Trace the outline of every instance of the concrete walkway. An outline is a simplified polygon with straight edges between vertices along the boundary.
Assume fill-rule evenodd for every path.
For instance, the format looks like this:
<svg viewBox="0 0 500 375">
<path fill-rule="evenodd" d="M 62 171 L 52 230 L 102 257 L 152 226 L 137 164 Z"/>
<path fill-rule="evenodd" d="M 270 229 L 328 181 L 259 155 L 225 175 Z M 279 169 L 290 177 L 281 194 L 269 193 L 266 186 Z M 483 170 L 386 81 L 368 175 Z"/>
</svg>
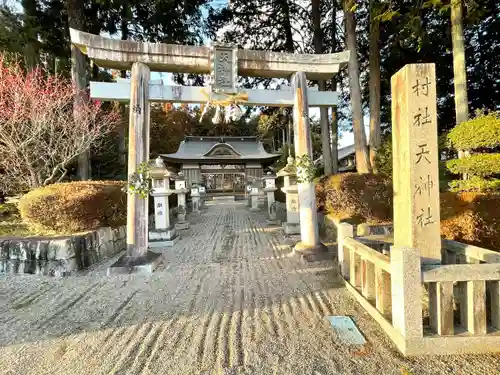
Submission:
<svg viewBox="0 0 500 375">
<path fill-rule="evenodd" d="M 105 276 L 105 269 L 114 259 L 82 274 L 59 280 L 32 276 L 3 276 L 0 281 L 0 374 L 222 374 L 343 374 L 402 374 L 405 369 L 410 374 L 494 374 L 500 371 L 500 358 L 492 356 L 437 357 L 405 359 L 395 349 L 375 322 L 371 320 L 345 290 L 336 275 L 331 260 L 305 265 L 288 256 L 289 248 L 280 230 L 267 228 L 263 213 L 250 213 L 243 204 L 209 206 L 200 217 L 190 220 L 192 224 L 175 247 L 165 251 L 163 263 L 153 276 Z M 369 343 L 363 347 L 350 347 L 342 344 L 326 320 L 325 315 L 352 315 Z"/>
</svg>

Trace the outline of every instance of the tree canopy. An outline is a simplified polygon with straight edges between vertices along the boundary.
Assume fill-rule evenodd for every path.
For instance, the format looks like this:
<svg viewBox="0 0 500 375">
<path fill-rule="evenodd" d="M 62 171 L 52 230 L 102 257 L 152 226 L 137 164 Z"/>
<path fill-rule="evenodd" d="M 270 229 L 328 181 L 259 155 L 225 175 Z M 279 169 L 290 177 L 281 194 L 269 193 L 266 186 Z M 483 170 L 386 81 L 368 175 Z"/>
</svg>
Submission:
<svg viewBox="0 0 500 375">
<path fill-rule="evenodd" d="M 374 123 L 383 133 L 391 130 L 391 106 L 390 77 L 406 64 L 432 61 L 436 66 L 438 105 L 438 130 L 444 134 L 456 125 L 451 6 L 451 0 L 386 0 L 316 0 L 309 2 L 294 0 L 234 0 L 230 1 L 186 0 L 79 0 L 83 7 L 82 28 L 91 33 L 112 35 L 121 39 L 201 45 L 210 39 L 237 44 L 241 48 L 302 53 L 328 53 L 345 50 L 347 37 L 342 8 L 354 14 L 362 113 L 372 119 L 380 117 L 380 124 Z M 71 64 L 68 25 L 68 4 L 77 0 L 20 0 L 0 5 L 0 51 L 21 54 L 27 68 L 35 64 L 43 64 L 46 71 L 69 76 Z M 462 19 L 469 113 L 474 113 L 478 109 L 498 110 L 500 105 L 497 99 L 500 95 L 500 3 L 494 0 L 469 0 L 459 2 L 463 6 Z M 278 149 L 289 141 L 287 125 L 290 116 L 272 108 L 249 109 L 243 121 L 215 127 L 210 121 L 195 120 L 197 109 L 191 108 L 190 121 L 185 120 L 186 128 L 178 127 L 176 122 L 181 113 L 170 114 L 154 109 L 154 126 L 169 127 L 168 135 L 170 144 L 163 146 L 171 148 L 183 134 L 261 134 L 266 140 L 267 147 Z M 351 130 L 352 126 L 348 71 L 343 69 L 335 81 L 326 82 L 326 90 L 336 86 L 342 96 L 337 111 L 340 130 Z M 286 81 L 258 78 L 242 79 L 240 84 L 246 87 L 279 87 Z M 110 79 L 111 73 L 88 63 L 88 76 L 95 80 Z M 182 84 L 202 85 L 206 77 L 195 75 L 176 75 L 175 80 Z M 370 147 L 376 147 L 376 143 L 370 142 Z"/>
</svg>

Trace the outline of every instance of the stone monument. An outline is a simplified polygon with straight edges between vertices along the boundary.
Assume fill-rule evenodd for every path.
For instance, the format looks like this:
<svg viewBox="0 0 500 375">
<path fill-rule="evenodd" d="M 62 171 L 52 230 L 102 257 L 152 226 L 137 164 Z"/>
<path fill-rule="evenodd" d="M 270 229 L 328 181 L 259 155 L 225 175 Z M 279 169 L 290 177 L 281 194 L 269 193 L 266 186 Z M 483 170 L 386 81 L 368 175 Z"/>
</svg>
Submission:
<svg viewBox="0 0 500 375">
<path fill-rule="evenodd" d="M 175 225 L 175 230 L 183 230 L 189 228 L 189 224 L 186 220 L 186 195 L 188 191 L 186 187 L 186 180 L 181 170 L 175 179 L 175 191 L 177 195 L 178 199 L 177 216 L 177 221 Z"/>
<path fill-rule="evenodd" d="M 277 173 L 277 177 L 284 177 L 284 187 L 280 189 L 286 194 L 286 222 L 282 224 L 285 234 L 289 235 L 298 234 L 300 233 L 300 223 L 299 206 L 297 182 L 296 172 L 296 168 L 293 157 L 289 156 L 287 160 L 287 165 Z"/>
<path fill-rule="evenodd" d="M 267 223 L 271 225 L 275 225 L 279 224 L 279 223 L 276 217 L 276 212 L 275 191 L 277 190 L 276 185 L 276 180 L 277 176 L 271 172 L 269 172 L 263 177 L 264 183 L 264 187 L 263 191 L 267 194 L 267 204 L 269 219 L 268 217 Z"/>
<path fill-rule="evenodd" d="M 169 188 L 170 177 L 174 177 L 174 173 L 165 168 L 161 157 L 156 158 L 156 165 L 150 172 L 150 176 L 152 180 L 152 190 L 151 194 L 154 198 L 154 205 L 155 213 L 154 220 L 155 228 L 149 231 L 149 241 L 150 247 L 169 247 L 174 245 L 178 241 L 178 236 L 175 227 L 171 226 L 170 220 L 169 203 L 168 197 L 176 191 Z"/>
<path fill-rule="evenodd" d="M 440 213 L 439 198 L 439 179 L 438 168 L 439 156 L 437 134 L 436 85 L 434 64 L 410 64 L 403 68 L 392 77 L 392 96 L 397 101 L 392 103 L 393 149 L 394 210 L 394 247 L 399 248 L 405 247 L 419 249 L 423 264 L 439 264 L 441 259 Z"/>
</svg>

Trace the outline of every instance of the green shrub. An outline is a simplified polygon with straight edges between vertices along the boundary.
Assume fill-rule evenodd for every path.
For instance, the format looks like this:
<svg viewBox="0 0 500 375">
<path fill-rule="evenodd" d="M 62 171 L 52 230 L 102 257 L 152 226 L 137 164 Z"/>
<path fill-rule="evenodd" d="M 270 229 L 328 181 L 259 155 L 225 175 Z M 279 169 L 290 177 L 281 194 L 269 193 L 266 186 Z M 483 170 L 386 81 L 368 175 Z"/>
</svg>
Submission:
<svg viewBox="0 0 500 375">
<path fill-rule="evenodd" d="M 478 111 L 475 118 L 457 125 L 448 135 L 448 139 L 451 145 L 458 151 L 463 150 L 472 151 L 474 150 L 483 152 L 461 158 L 448 161 L 447 166 L 450 172 L 457 175 L 465 175 L 468 179 L 463 181 L 457 180 L 450 183 L 450 189 L 456 191 L 487 191 L 498 190 L 500 183 L 495 176 L 500 174 L 500 154 L 484 152 L 489 150 L 494 149 L 500 145 L 500 112 L 492 112 L 487 114 L 483 111 Z"/>
<path fill-rule="evenodd" d="M 449 185 L 450 191 L 455 192 L 462 192 L 466 191 L 475 192 L 491 192 L 500 191 L 500 180 L 496 179 L 490 180 L 478 177 L 471 177 L 470 179 L 464 180 L 455 180 L 450 182 Z"/>
<path fill-rule="evenodd" d="M 384 139 L 377 151 L 375 159 L 375 170 L 379 173 L 383 175 L 388 177 L 392 177 L 392 138 L 390 135 Z"/>
<path fill-rule="evenodd" d="M 122 190 L 125 182 L 117 181 L 78 181 L 80 182 L 60 183 L 46 186 L 29 192 L 20 199 L 19 208 L 23 222 L 37 231 L 61 233 L 72 233 L 91 230 L 104 226 L 117 226 L 126 224 L 126 193 Z"/>
<path fill-rule="evenodd" d="M 370 174 L 342 173 L 324 179 L 317 183 L 318 198 L 317 206 L 321 208 L 327 213 L 339 220 L 348 219 L 353 222 L 362 222 L 366 221 L 375 222 L 381 222 L 390 221 L 392 217 L 393 197 L 392 184 L 390 179 L 381 175 Z"/>
<path fill-rule="evenodd" d="M 468 174 L 474 176 L 485 177 L 500 174 L 500 154 L 475 154 L 465 158 L 449 160 L 446 165 L 452 174 Z"/>
<path fill-rule="evenodd" d="M 448 139 L 454 149 L 459 150 L 473 150 L 486 148 L 491 149 L 500 146 L 500 112 L 491 112 L 486 114 L 484 110 L 478 110 L 474 118 L 458 125 L 449 132 Z"/>
</svg>

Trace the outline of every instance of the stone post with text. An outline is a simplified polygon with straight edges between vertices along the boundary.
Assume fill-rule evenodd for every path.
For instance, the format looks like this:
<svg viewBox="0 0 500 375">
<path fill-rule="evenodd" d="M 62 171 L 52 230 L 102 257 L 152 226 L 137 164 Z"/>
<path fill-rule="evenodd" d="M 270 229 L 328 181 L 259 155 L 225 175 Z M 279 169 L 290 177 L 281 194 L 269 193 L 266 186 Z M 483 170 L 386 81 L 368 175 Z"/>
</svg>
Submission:
<svg viewBox="0 0 500 375">
<path fill-rule="evenodd" d="M 419 250 L 422 264 L 439 264 L 441 260 L 441 250 L 438 164 L 439 158 L 437 131 L 436 84 L 434 64 L 411 64 L 405 66 L 391 78 L 392 92 L 393 179 L 394 191 L 394 248 L 411 248 Z"/>
</svg>

